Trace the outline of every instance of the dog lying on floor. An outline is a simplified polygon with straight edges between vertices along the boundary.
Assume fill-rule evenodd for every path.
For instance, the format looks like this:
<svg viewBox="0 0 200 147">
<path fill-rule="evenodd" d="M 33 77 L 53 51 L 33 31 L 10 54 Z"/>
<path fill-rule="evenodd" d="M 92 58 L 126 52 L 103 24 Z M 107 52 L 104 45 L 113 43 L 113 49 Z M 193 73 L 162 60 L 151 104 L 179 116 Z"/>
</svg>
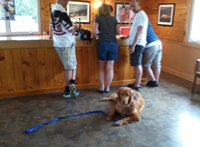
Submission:
<svg viewBox="0 0 200 147">
<path fill-rule="evenodd" d="M 118 90 L 117 94 L 115 93 L 103 98 L 103 101 L 107 101 L 111 100 L 115 102 L 116 102 L 116 104 L 107 118 L 107 120 L 112 120 L 117 112 L 118 113 L 124 118 L 120 120 L 115 122 L 116 123 L 114 124 L 119 126 L 126 123 L 132 123 L 130 122 L 140 121 L 140 114 L 143 109 L 145 105 L 144 99 L 143 98 L 141 94 L 135 90 L 132 89 L 128 87 L 122 87 Z"/>
</svg>

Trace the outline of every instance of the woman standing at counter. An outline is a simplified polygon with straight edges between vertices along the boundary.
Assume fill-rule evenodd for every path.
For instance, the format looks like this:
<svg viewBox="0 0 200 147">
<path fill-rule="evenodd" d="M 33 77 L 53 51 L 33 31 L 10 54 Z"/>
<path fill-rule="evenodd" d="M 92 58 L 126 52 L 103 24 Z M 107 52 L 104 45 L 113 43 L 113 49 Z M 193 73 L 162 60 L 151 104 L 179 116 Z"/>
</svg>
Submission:
<svg viewBox="0 0 200 147">
<path fill-rule="evenodd" d="M 118 60 L 118 47 L 117 43 L 116 34 L 119 34 L 119 26 L 117 21 L 115 17 L 111 16 L 111 10 L 110 5 L 106 4 L 102 4 L 99 8 L 98 12 L 98 16 L 95 19 L 94 25 L 93 28 L 93 38 L 96 39 L 96 35 L 99 30 L 98 49 L 98 56 L 100 69 L 99 67 L 99 75 L 100 85 L 99 89 L 96 90 L 100 92 L 100 93 L 107 92 L 107 94 L 110 90 L 110 86 L 113 79 L 114 74 L 113 71 L 114 61 L 117 60 Z M 105 76 L 104 70 L 106 69 L 106 84 L 105 86 L 104 79 L 104 74 Z"/>
</svg>

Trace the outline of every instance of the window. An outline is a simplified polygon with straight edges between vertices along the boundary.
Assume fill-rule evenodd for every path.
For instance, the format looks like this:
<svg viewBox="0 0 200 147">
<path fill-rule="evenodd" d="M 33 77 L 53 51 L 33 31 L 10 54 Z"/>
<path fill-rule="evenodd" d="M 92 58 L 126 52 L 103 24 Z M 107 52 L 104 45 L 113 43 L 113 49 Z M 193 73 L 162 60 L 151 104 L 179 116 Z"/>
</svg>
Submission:
<svg viewBox="0 0 200 147">
<path fill-rule="evenodd" d="M 41 30 L 40 29 L 40 23 L 39 12 L 40 8 L 39 4 L 39 0 L 0 0 L 0 35 L 4 35 L 21 34 L 40 34 Z"/>
<path fill-rule="evenodd" d="M 191 42 L 200 43 L 200 21 L 199 17 L 200 11 L 199 7 L 200 5 L 200 0 L 193 0 L 192 6 L 192 10 L 191 14 L 190 23 L 189 38 L 188 37 L 189 42 Z"/>
</svg>

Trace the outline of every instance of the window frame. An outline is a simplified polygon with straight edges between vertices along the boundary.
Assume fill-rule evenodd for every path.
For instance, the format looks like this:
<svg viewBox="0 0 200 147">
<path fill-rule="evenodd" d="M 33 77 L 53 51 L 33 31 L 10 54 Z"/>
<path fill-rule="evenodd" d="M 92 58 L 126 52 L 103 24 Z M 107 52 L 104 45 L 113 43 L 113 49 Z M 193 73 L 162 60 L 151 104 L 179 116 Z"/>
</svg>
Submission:
<svg viewBox="0 0 200 147">
<path fill-rule="evenodd" d="M 200 44 L 195 42 L 190 42 L 189 39 L 191 25 L 190 20 L 191 20 L 191 16 L 194 10 L 193 11 L 193 6 L 194 0 L 189 1 L 191 0 L 189 0 L 188 3 L 188 11 L 186 19 L 187 20 L 186 23 L 186 28 L 185 26 L 186 31 L 186 35 L 184 41 L 182 43 L 183 46 L 190 47 L 198 49 L 200 49 Z"/>
<path fill-rule="evenodd" d="M 11 20 L 5 20 L 6 30 L 5 34 L 3 31 L 2 33 L 1 31 L 0 36 L 9 36 L 24 35 L 37 35 L 41 34 L 41 19 L 40 12 L 41 14 L 40 4 L 40 0 L 37 0 L 37 9 L 38 7 L 37 12 L 38 18 L 37 16 L 38 20 L 38 32 L 11 32 L 11 26 L 10 21 L 13 21 Z"/>
<path fill-rule="evenodd" d="M 192 21 L 190 20 L 193 20 L 194 16 L 193 15 L 195 10 L 194 9 L 195 5 L 194 7 L 195 3 L 195 0 L 192 0 L 191 3 L 191 7 L 189 8 L 191 8 L 190 12 L 190 16 L 188 22 L 189 20 L 189 25 L 188 36 L 187 40 L 189 43 L 193 43 L 198 44 L 200 45 L 200 41 L 194 42 L 195 41 L 190 41 L 190 38 L 192 33 L 191 28 L 192 30 Z"/>
</svg>

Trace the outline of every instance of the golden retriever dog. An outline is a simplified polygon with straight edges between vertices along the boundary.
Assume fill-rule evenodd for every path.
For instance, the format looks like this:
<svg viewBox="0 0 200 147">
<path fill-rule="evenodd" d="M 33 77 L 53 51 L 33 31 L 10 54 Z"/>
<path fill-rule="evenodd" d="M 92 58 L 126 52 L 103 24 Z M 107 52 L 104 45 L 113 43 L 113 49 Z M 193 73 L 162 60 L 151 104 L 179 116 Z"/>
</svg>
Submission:
<svg viewBox="0 0 200 147">
<path fill-rule="evenodd" d="M 114 124 L 119 126 L 126 123 L 132 123 L 130 122 L 140 121 L 140 114 L 143 109 L 145 105 L 144 99 L 143 98 L 141 94 L 135 90 L 132 89 L 128 87 L 122 87 L 118 90 L 117 94 L 115 93 L 103 98 L 103 101 L 107 101 L 111 100 L 115 102 L 116 102 L 116 104 L 107 118 L 107 120 L 112 120 L 117 112 L 118 113 L 124 118 L 120 120 L 115 122 L 116 123 Z"/>
</svg>

